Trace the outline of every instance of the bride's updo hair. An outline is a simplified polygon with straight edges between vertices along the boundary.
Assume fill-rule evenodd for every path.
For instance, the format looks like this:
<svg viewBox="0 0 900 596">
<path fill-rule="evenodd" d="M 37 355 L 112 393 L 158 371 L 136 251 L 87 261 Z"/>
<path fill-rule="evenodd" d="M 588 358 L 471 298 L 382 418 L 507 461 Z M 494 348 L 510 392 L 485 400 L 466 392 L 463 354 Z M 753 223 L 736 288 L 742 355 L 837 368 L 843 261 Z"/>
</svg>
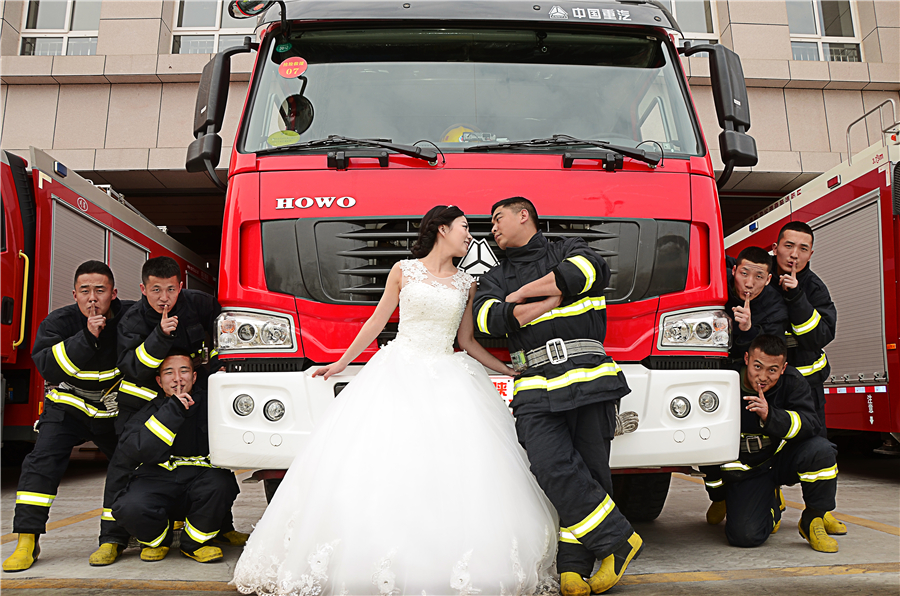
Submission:
<svg viewBox="0 0 900 596">
<path fill-rule="evenodd" d="M 438 205 L 427 212 L 420 223 L 418 237 L 410 249 L 414 257 L 418 258 L 422 258 L 428 255 L 433 249 L 440 226 L 446 225 L 449 226 L 458 218 L 464 215 L 463 211 L 457 207 L 452 205 L 448 206 Z"/>
</svg>

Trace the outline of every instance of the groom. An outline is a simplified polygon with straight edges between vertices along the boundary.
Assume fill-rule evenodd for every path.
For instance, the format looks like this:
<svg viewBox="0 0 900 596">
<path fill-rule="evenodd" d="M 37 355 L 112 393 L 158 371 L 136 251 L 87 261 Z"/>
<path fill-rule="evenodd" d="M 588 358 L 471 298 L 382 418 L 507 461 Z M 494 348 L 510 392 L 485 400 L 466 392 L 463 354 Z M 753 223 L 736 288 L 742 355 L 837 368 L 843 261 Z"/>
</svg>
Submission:
<svg viewBox="0 0 900 596">
<path fill-rule="evenodd" d="M 481 276 L 472 311 L 478 328 L 489 335 L 508 338 L 513 367 L 520 372 L 514 383 L 513 409 L 519 441 L 527 451 L 533 473 L 561 517 L 557 562 L 563 596 L 585 596 L 606 591 L 618 582 L 630 561 L 640 553 L 643 542 L 609 496 L 613 488 L 608 456 L 615 429 L 616 401 L 630 392 L 620 367 L 605 353 L 606 316 L 604 291 L 611 274 L 605 261 L 580 238 L 568 238 L 551 244 L 538 229 L 538 216 L 532 202 L 520 196 L 498 201 L 492 208 L 492 232 L 499 247 L 504 250 L 508 259 Z M 598 572 L 590 576 L 596 559 L 603 561 Z"/>
</svg>

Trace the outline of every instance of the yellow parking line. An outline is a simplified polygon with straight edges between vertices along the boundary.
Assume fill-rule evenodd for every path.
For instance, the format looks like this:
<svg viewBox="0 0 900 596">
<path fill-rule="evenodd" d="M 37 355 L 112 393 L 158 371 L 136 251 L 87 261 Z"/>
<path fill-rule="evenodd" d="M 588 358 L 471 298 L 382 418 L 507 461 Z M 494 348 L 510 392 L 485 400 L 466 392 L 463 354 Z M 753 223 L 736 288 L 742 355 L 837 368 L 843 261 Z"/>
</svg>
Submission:
<svg viewBox="0 0 900 596">
<path fill-rule="evenodd" d="M 830 576 L 887 573 L 897 573 L 900 569 L 900 562 L 893 563 L 880 563 L 847 565 L 771 568 L 719 571 L 663 573 L 626 575 L 620 580 L 619 585 L 655 584 L 716 581 L 731 581 L 818 576 Z"/>
<path fill-rule="evenodd" d="M 854 516 L 833 511 L 832 515 L 839 520 L 896 536 L 900 536 L 900 528 L 886 524 Z M 703 485 L 702 479 L 692 477 L 679 473 L 674 473 L 673 476 L 677 478 L 698 484 Z M 786 505 L 792 508 L 803 510 L 806 506 L 802 503 L 785 500 Z"/>
<path fill-rule="evenodd" d="M 53 522 L 47 524 L 46 528 L 48 531 L 74 524 L 91 519 L 99 517 L 102 513 L 102 508 L 100 508 L 77 515 L 69 517 Z M 5 544 L 17 539 L 17 533 L 10 533 L 0 536 L 0 544 Z"/>
</svg>

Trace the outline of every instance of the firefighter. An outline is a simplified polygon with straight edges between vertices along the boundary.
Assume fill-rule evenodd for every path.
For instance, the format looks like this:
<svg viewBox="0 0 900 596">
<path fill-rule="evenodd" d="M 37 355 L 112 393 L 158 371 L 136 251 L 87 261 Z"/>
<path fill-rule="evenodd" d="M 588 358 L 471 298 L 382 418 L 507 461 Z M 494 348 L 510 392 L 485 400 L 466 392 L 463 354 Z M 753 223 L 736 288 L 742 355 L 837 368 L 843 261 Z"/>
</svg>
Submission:
<svg viewBox="0 0 900 596">
<path fill-rule="evenodd" d="M 221 309 L 216 299 L 207 293 L 182 288 L 181 271 L 177 262 L 169 257 L 158 257 L 145 261 L 141 273 L 141 299 L 121 322 L 118 332 L 119 353 L 118 364 L 123 376 L 119 392 L 119 416 L 116 423 L 117 432 L 121 433 L 130 418 L 157 395 L 157 388 L 154 379 L 163 358 L 173 349 L 183 350 L 199 361 L 207 344 L 207 336 L 213 337 L 216 318 Z M 111 502 L 127 484 L 132 468 L 117 455 L 108 466 L 104 498 Z M 216 539 L 240 547 L 246 542 L 247 534 L 237 532 L 227 523 L 222 535 Z M 208 373 L 206 368 L 197 366 L 198 384 L 205 390 Z M 99 556 L 92 555 L 98 564 L 111 564 L 115 559 L 99 560 Z M 216 366 L 216 351 L 210 351 L 210 366 Z"/>
<path fill-rule="evenodd" d="M 506 251 L 506 260 L 481 277 L 472 310 L 479 330 L 494 337 L 507 337 L 514 368 L 520 373 L 515 380 L 512 405 L 519 440 L 528 453 L 531 469 L 561 518 L 557 562 L 563 595 L 578 596 L 604 592 L 618 582 L 630 561 L 640 553 L 643 542 L 613 501 L 609 456 L 610 442 L 614 435 L 617 401 L 630 391 L 620 367 L 606 354 L 603 347 L 606 331 L 605 290 L 611 273 L 603 258 L 577 237 L 550 244 L 538 229 L 538 216 L 533 204 L 523 197 L 514 197 L 497 202 L 492 208 L 492 232 L 499 247 Z M 597 573 L 590 576 L 597 559 L 603 561 Z"/>
<path fill-rule="evenodd" d="M 712 498 L 726 503 L 728 513 L 725 531 L 730 544 L 741 547 L 757 547 L 780 528 L 779 486 L 801 483 L 805 506 L 798 527 L 800 533 L 815 551 L 838 552 L 838 544 L 825 530 L 823 516 L 835 508 L 837 468 L 834 449 L 830 442 L 819 435 L 814 401 L 810 387 L 798 370 L 787 363 L 787 345 L 780 335 L 761 334 L 754 339 L 744 357 L 745 366 L 741 369 L 741 394 L 744 406 L 741 411 L 741 442 L 739 460 L 721 465 L 722 483 L 710 492 Z"/>
<path fill-rule="evenodd" d="M 775 289 L 770 284 L 772 277 L 772 257 L 761 247 L 750 246 L 742 250 L 736 259 L 726 256 L 726 267 L 728 295 L 725 311 L 733 320 L 733 342 L 728 354 L 737 368 L 741 367 L 749 345 L 760 334 L 782 335 L 787 327 L 787 308 Z M 712 525 L 720 524 L 726 514 L 726 502 L 713 496 L 719 494 L 715 489 L 722 485 L 721 470 L 716 466 L 701 466 L 700 470 L 705 474 L 705 485 L 712 501 L 706 515 L 707 522 Z"/>
<path fill-rule="evenodd" d="M 35 338 L 32 359 L 45 382 L 52 387 L 45 397 L 42 412 L 36 427 L 38 434 L 34 448 L 23 462 L 17 490 L 13 529 L 18 535 L 18 544 L 12 555 L 3 564 L 4 571 L 20 571 L 30 568 L 40 553 L 39 536 L 45 532 L 50 509 L 74 447 L 91 440 L 110 460 L 117 445 L 114 422 L 117 415 L 115 388 L 121 375 L 117 367 L 117 326 L 134 302 L 118 300 L 113 273 L 105 263 L 93 260 L 82 263 L 75 272 L 73 293 L 76 303 L 54 310 L 41 322 Z M 100 544 L 110 543 L 106 555 L 115 558 L 122 550 L 115 547 L 117 543 L 126 544 L 128 535 L 101 516 Z M 104 513 L 111 506 L 104 501 Z"/>
<path fill-rule="evenodd" d="M 234 474 L 229 470 L 212 466 L 209 461 L 207 406 L 206 393 L 196 385 L 197 377 L 191 355 L 187 351 L 175 349 L 161 363 L 156 381 L 161 391 L 132 417 L 121 435 L 118 450 L 124 460 L 139 465 L 133 473 L 125 491 L 119 494 L 113 504 L 113 515 L 143 546 L 140 558 L 145 561 L 158 561 L 166 556 L 172 541 L 170 519 L 184 519 L 184 528 L 180 540 L 180 550 L 186 556 L 203 563 L 219 560 L 224 556 L 220 548 L 207 544 L 218 532 L 226 518 L 230 521 L 230 510 L 239 490 Z"/>
<path fill-rule="evenodd" d="M 813 392 L 820 433 L 827 439 L 824 382 L 829 376 L 830 366 L 823 348 L 835 338 L 837 311 L 826 286 L 818 276 L 810 269 L 809 262 L 813 252 L 814 233 L 809 225 L 803 222 L 796 221 L 785 224 L 780 231 L 777 241 L 773 246 L 775 268 L 779 276 L 779 283 L 775 287 L 786 304 L 790 329 L 786 334 L 788 349 L 788 361 L 805 377 Z M 829 513 L 824 518 L 826 531 L 830 534 L 841 535 L 848 533 L 846 526 Z"/>
</svg>

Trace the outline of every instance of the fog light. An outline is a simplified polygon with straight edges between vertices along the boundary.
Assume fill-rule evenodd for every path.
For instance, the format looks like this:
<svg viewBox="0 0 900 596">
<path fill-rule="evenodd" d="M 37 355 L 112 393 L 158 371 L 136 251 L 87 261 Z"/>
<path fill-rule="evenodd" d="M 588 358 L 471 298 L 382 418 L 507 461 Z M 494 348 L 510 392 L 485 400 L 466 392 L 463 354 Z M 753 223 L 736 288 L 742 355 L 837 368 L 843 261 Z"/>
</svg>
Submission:
<svg viewBox="0 0 900 596">
<path fill-rule="evenodd" d="M 233 403 L 233 408 L 236 413 L 241 416 L 247 416 L 254 410 L 254 401 L 250 395 L 242 394 L 236 397 Z"/>
<path fill-rule="evenodd" d="M 709 391 L 704 391 L 699 398 L 699 404 L 702 410 L 706 412 L 712 412 L 716 410 L 719 404 L 719 399 L 716 393 Z"/>
<path fill-rule="evenodd" d="M 713 333 L 713 328 L 709 323 L 705 322 L 699 322 L 696 326 L 694 331 L 697 337 L 702 340 L 707 340 Z"/>
<path fill-rule="evenodd" d="M 261 333 L 261 337 L 264 343 L 269 344 L 279 344 L 285 342 L 287 339 L 289 330 L 287 326 L 282 324 L 269 322 L 263 326 Z"/>
<path fill-rule="evenodd" d="M 256 330 L 255 327 L 249 324 L 244 324 L 239 327 L 238 331 L 238 335 L 242 341 L 251 341 L 256 334 Z"/>
<path fill-rule="evenodd" d="M 272 400 L 267 402 L 264 408 L 264 414 L 267 419 L 271 421 L 278 421 L 284 416 L 285 410 L 284 404 L 278 400 Z"/>
<path fill-rule="evenodd" d="M 683 397 L 675 397 L 670 404 L 670 412 L 677 418 L 685 418 L 690 412 L 691 407 L 689 401 Z"/>
</svg>

